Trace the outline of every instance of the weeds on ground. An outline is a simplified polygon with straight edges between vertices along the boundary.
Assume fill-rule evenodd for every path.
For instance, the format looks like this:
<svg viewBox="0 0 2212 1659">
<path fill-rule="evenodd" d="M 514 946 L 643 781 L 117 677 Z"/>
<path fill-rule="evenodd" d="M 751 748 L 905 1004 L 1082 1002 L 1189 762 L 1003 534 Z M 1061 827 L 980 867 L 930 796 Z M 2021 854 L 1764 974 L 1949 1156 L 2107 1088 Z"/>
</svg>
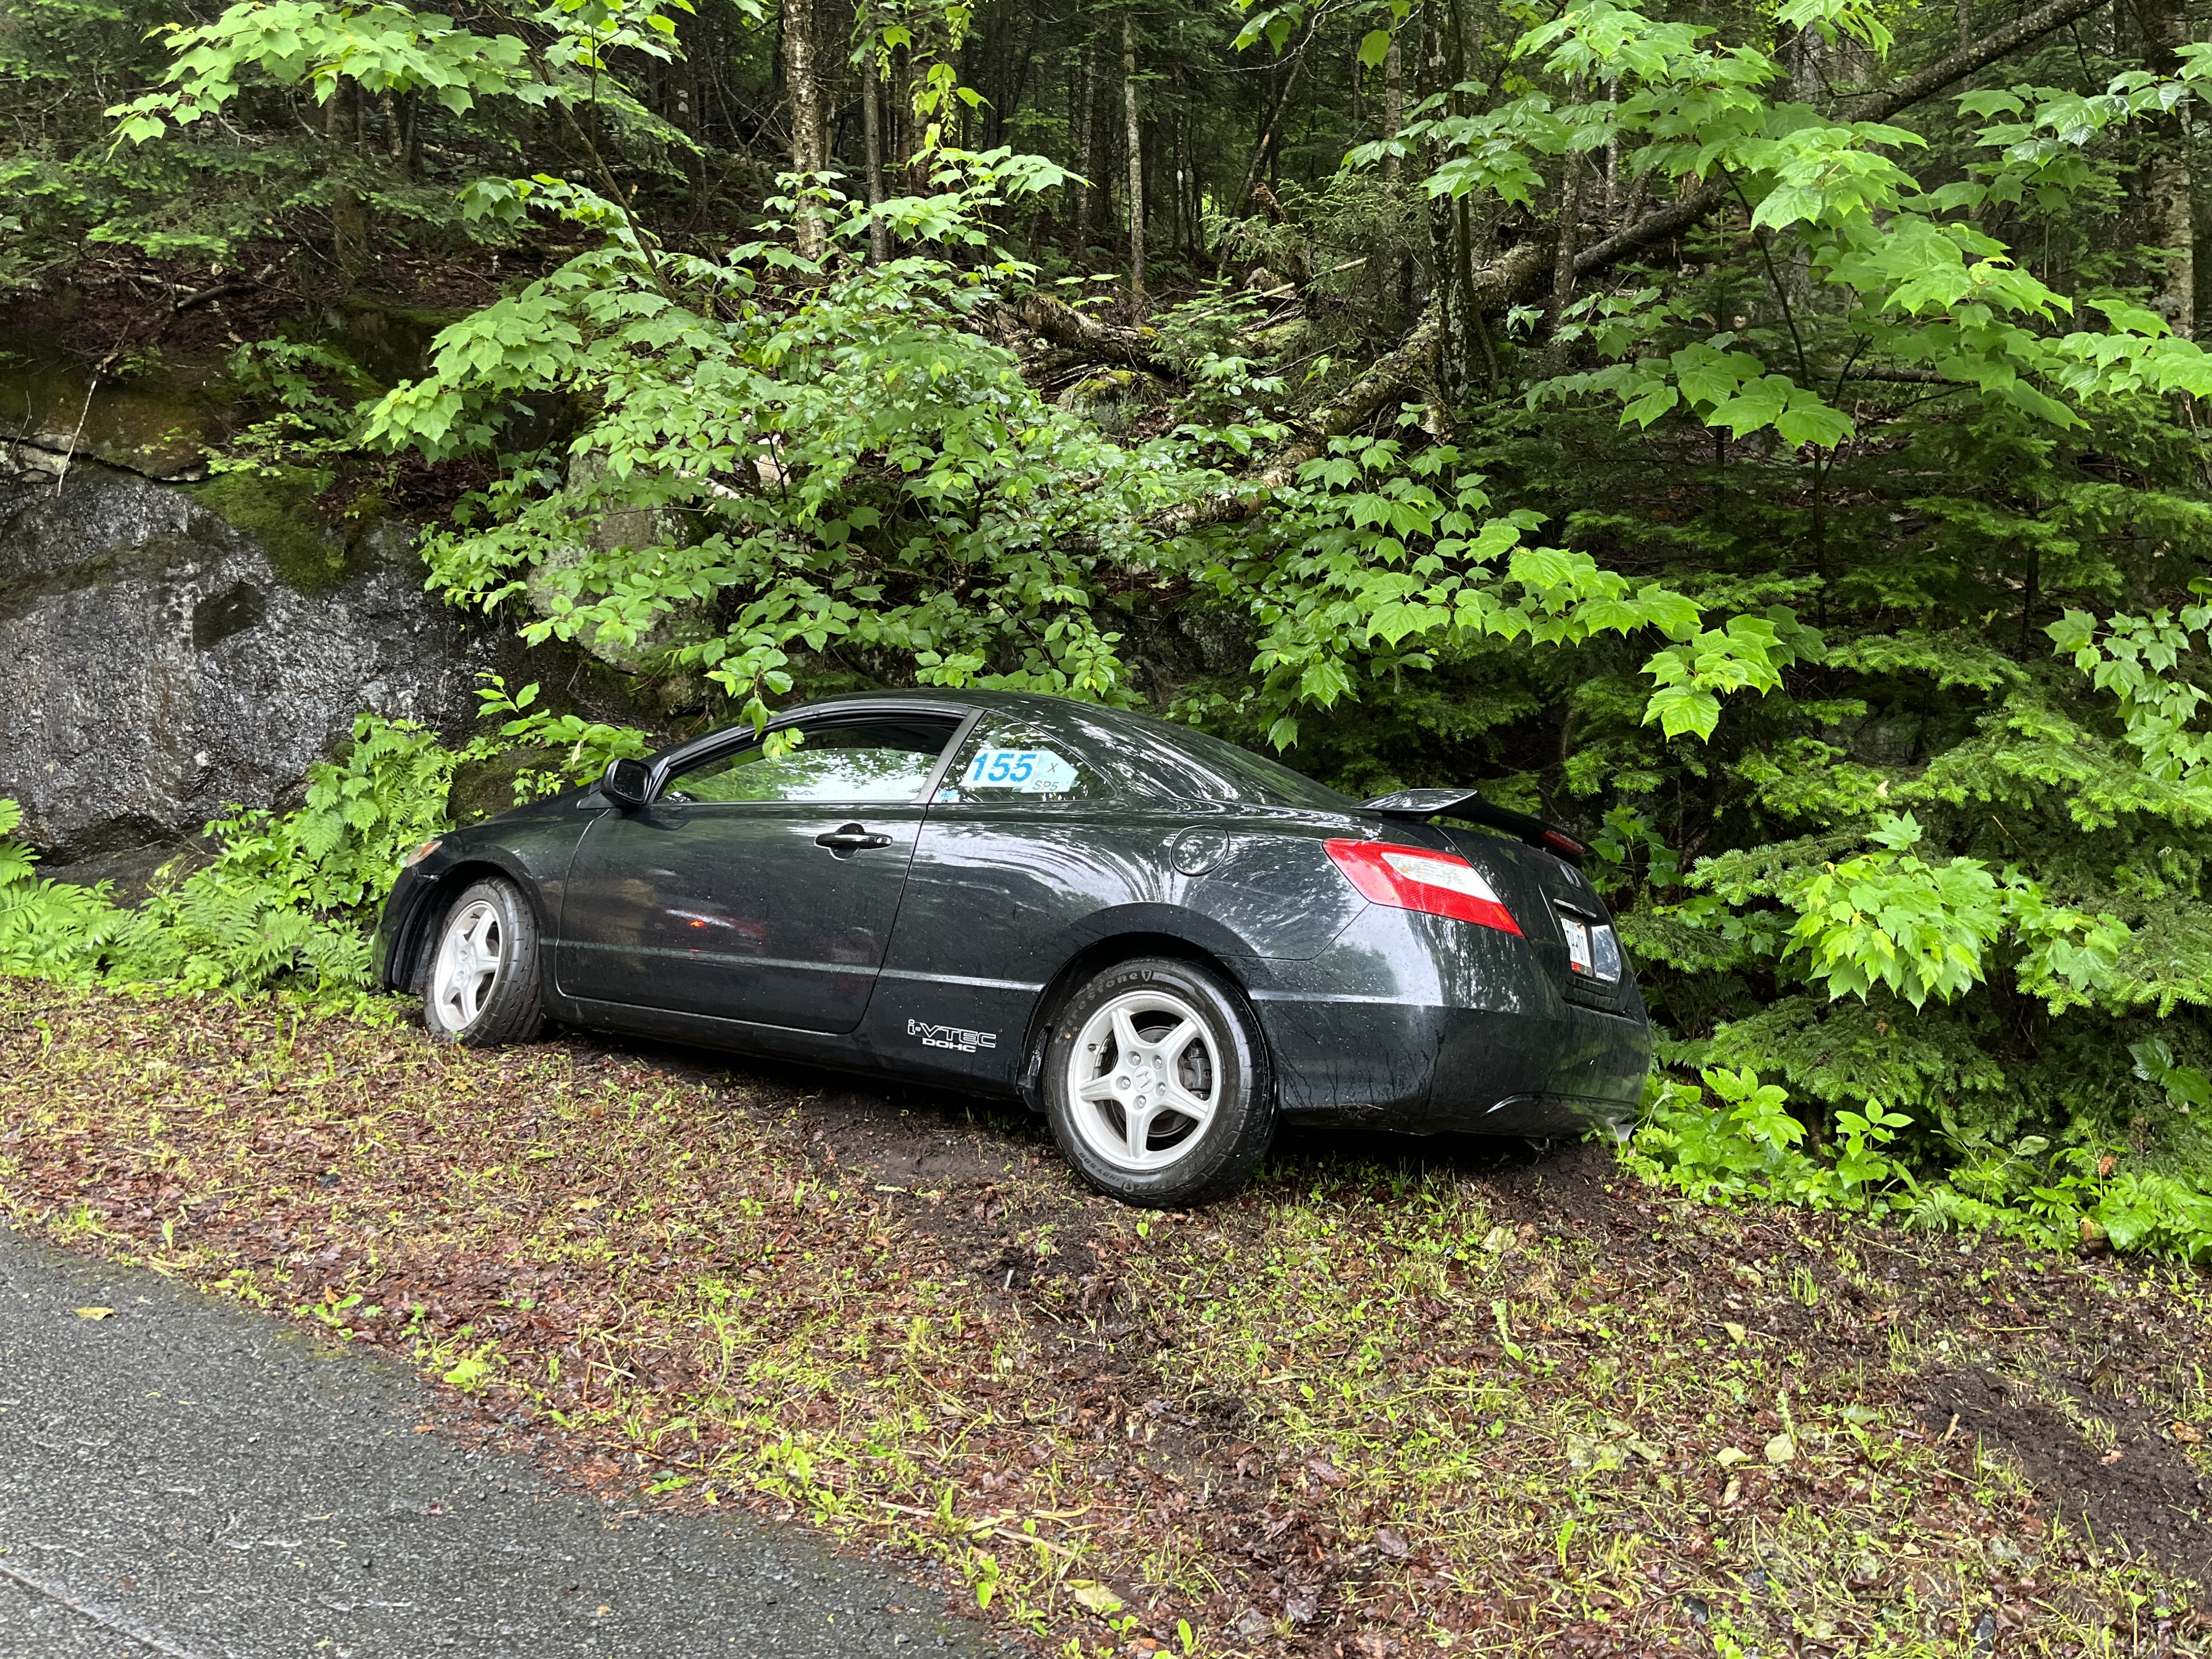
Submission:
<svg viewBox="0 0 2212 1659">
<path fill-rule="evenodd" d="M 1054 1654 L 1768 1653 L 1904 1655 L 2201 1653 L 2209 1631 L 2201 1591 L 2109 1534 L 2054 1517 L 2004 1455 L 1924 1417 L 1928 1372 L 1971 1365 L 2047 1392 L 2124 1319 L 2131 1340 L 2121 1376 L 2200 1474 L 2212 1410 L 2202 1371 L 2212 1303 L 2202 1276 L 1906 1241 L 1846 1220 L 1764 1209 L 1729 1214 L 1631 1189 L 1578 1222 L 1497 1181 L 1322 1157 L 1283 1160 L 1238 1199 L 1188 1216 L 1127 1211 L 1079 1191 L 1026 1118 L 916 1104 L 917 1119 L 970 1149 L 972 1176 L 916 1183 L 856 1162 L 842 1121 L 758 1079 L 698 1085 L 586 1044 L 479 1054 L 342 1017 L 185 998 L 149 1001 L 17 981 L 0 1006 L 0 1213 L 74 1246 L 135 1260 L 413 1360 L 467 1413 L 568 1476 L 621 1502 L 758 1508 L 933 1563 L 955 1601 Z"/>
<path fill-rule="evenodd" d="M 1920 1232 L 1993 1232 L 2047 1251 L 2089 1243 L 2186 1262 L 2212 1261 L 2212 1170 L 2182 1176 L 2137 1166 L 2134 1150 L 2124 1146 L 2075 1145 L 2054 1147 L 2045 1136 L 2023 1136 L 2009 1145 L 1968 1145 L 1942 1174 L 1918 1174 L 1892 1145 L 1913 1120 L 1869 1102 L 1865 1111 L 1838 1110 L 1827 1146 L 1808 1149 L 1807 1127 L 1784 1090 L 1751 1068 L 1703 1070 L 1704 1091 L 1665 1073 L 1654 1073 L 1626 1162 L 1642 1178 L 1712 1203 L 1756 1200 L 1893 1217 Z M 2212 1104 L 2212 1081 L 2195 1068 L 2177 1066 L 2162 1041 L 2135 1045 L 2137 1075 L 2188 1101 Z"/>
</svg>

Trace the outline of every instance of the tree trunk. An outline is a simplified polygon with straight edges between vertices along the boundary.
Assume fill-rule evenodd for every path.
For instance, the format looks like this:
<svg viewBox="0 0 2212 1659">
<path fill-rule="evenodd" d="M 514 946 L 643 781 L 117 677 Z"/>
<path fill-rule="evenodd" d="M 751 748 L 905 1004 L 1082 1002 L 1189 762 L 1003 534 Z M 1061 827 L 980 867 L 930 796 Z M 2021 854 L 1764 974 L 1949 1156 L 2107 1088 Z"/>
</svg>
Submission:
<svg viewBox="0 0 2212 1659">
<path fill-rule="evenodd" d="M 1382 114 L 1382 136 L 1387 139 L 1396 139 L 1403 123 L 1403 67 L 1399 31 L 1394 28 L 1384 62 L 1384 94 Z M 1382 173 L 1386 183 L 1395 184 L 1401 175 L 1401 159 L 1394 154 L 1385 157 Z"/>
<path fill-rule="evenodd" d="M 865 189 L 870 210 L 869 243 L 871 261 L 880 265 L 890 258 L 890 232 L 879 212 L 885 198 L 883 145 L 879 107 L 881 91 L 879 47 L 872 35 L 863 59 L 861 100 L 864 131 Z M 864 24 L 872 31 L 872 19 Z"/>
<path fill-rule="evenodd" d="M 2188 104 L 2160 114 L 2152 124 L 2152 143 L 2143 179 L 2148 238 L 2166 251 L 2163 280 L 2156 307 L 2179 336 L 2193 337 L 2197 279 Z M 2175 75 L 2183 65 L 2179 51 L 2190 41 L 2186 0 L 2146 0 L 2140 13 L 2144 28 L 2146 68 L 2162 77 Z"/>
<path fill-rule="evenodd" d="M 1450 200 L 1449 263 L 1439 271 L 1440 323 L 1438 365 L 1447 404 L 1457 406 L 1479 378 L 1488 384 L 1496 379 L 1478 287 L 1472 205 L 1464 195 Z M 1471 113 L 1458 88 L 1469 81 L 1473 71 L 1465 9 L 1459 0 L 1452 0 L 1438 20 L 1446 26 L 1441 38 L 1431 34 L 1431 90 L 1443 89 L 1448 112 L 1455 117 Z"/>
<path fill-rule="evenodd" d="M 1035 56 L 1037 14 L 1033 9 L 1028 16 L 1025 27 L 1021 36 L 1018 54 L 1006 94 L 1003 111 L 997 124 L 998 133 L 993 143 L 994 147 L 1006 143 L 1006 123 L 1018 116 L 1025 99 Z"/>
<path fill-rule="evenodd" d="M 1083 181 L 1076 186 L 1074 223 L 1075 255 L 1079 262 L 1088 246 L 1097 169 L 1095 165 L 1096 55 L 1087 48 L 1082 53 L 1079 73 L 1075 170 Z"/>
<path fill-rule="evenodd" d="M 826 169 L 826 125 L 823 88 L 817 70 L 814 0 L 782 0 L 781 15 L 787 90 L 791 115 L 791 171 L 800 176 L 798 187 L 803 192 L 815 183 L 810 176 Z M 825 251 L 826 234 L 819 210 L 802 195 L 794 221 L 799 252 L 804 258 L 818 260 Z"/>
<path fill-rule="evenodd" d="M 1185 216 L 1189 256 L 1194 265 L 1206 256 L 1205 212 L 1206 153 L 1200 140 L 1200 119 L 1195 111 L 1187 111 L 1184 118 L 1185 171 L 1183 183 L 1186 196 Z"/>
<path fill-rule="evenodd" d="M 1607 88 L 1609 133 L 1606 148 L 1605 179 L 1605 217 L 1602 222 L 1609 229 L 1620 208 L 1620 189 L 1619 171 L 1620 152 L 1618 125 L 1619 81 L 1617 77 L 1608 82 Z"/>
<path fill-rule="evenodd" d="M 688 41 L 682 23 L 678 24 L 678 56 L 670 67 L 672 80 L 672 124 L 696 141 L 702 136 L 704 112 L 700 77 L 700 27 L 694 15 Z M 688 181 L 687 229 L 696 227 L 705 211 L 709 188 L 707 158 L 697 151 L 684 150 L 677 157 Z"/>
<path fill-rule="evenodd" d="M 368 221 L 367 205 L 351 183 L 346 181 L 360 143 L 362 90 L 357 82 L 342 79 L 335 85 L 326 106 L 326 137 L 339 152 L 340 177 L 332 191 L 333 257 L 339 270 L 349 285 L 362 274 L 368 260 Z"/>
<path fill-rule="evenodd" d="M 1122 80 L 1127 173 L 1127 205 L 1131 252 L 1131 296 L 1140 302 L 1144 295 L 1146 243 L 1144 161 L 1136 79 L 1136 63 L 1133 21 L 1125 11 L 1122 21 Z"/>
<path fill-rule="evenodd" d="M 1563 157 L 1560 215 L 1555 253 L 1552 298 L 1552 318 L 1555 325 L 1572 298 L 1575 276 L 1575 256 L 1578 237 L 1583 157 L 1571 152 Z"/>
</svg>

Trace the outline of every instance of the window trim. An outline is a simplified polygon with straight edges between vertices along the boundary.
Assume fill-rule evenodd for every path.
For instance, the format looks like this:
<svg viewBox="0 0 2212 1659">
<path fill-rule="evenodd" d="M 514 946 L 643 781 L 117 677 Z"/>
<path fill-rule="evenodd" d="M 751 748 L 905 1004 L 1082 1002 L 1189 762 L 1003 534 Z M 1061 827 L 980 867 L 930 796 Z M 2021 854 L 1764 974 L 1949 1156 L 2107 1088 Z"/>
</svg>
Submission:
<svg viewBox="0 0 2212 1659">
<path fill-rule="evenodd" d="M 798 710 L 772 720 L 757 733 L 741 728 L 713 733 L 667 751 L 652 763 L 647 805 L 659 805 L 668 785 L 679 771 L 760 742 L 769 734 L 793 729 L 805 732 L 890 718 L 951 720 L 951 733 L 926 775 L 923 787 L 915 797 L 839 801 L 732 801 L 684 803 L 688 808 L 818 806 L 826 809 L 902 806 L 928 804 L 950 761 L 984 711 L 974 707 L 902 701 L 854 704 Z"/>
</svg>

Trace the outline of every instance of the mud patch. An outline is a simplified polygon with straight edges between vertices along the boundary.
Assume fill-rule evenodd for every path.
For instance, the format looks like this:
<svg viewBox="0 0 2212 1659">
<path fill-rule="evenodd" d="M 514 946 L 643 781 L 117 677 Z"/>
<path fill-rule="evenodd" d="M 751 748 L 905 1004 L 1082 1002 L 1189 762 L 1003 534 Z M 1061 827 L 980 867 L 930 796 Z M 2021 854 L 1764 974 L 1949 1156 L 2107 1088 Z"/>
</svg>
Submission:
<svg viewBox="0 0 2212 1659">
<path fill-rule="evenodd" d="M 1549 1231 L 1609 1241 L 1613 1224 L 1621 1219 L 1625 1205 L 1611 1188 L 1626 1179 L 1609 1142 L 1600 1140 L 1555 1147 L 1515 1157 L 1501 1157 L 1481 1178 L 1481 1184 L 1495 1194 L 1501 1213 L 1517 1220 L 1549 1224 Z"/>
<path fill-rule="evenodd" d="M 2076 1400 L 2074 1415 L 2046 1401 L 2023 1397 L 1987 1371 L 1963 1370 L 1932 1374 L 1924 1420 L 1932 1433 L 1978 1437 L 1985 1446 L 2010 1456 L 2065 1520 L 2087 1519 L 2098 1538 L 2119 1542 L 2204 1583 L 2212 1583 L 2212 1528 L 2203 1517 L 2212 1508 L 2212 1478 L 2201 1474 L 2154 1413 L 2132 1402 Z"/>
<path fill-rule="evenodd" d="M 1029 1161 L 1024 1154 L 1052 1150 L 1039 1120 L 1031 1137 L 1018 1133 L 1027 1114 L 1018 1108 L 893 1086 L 889 1089 L 827 1089 L 805 1096 L 798 1113 L 809 1140 L 822 1146 L 825 1160 L 858 1170 L 882 1184 L 954 1192 L 1000 1182 Z"/>
</svg>

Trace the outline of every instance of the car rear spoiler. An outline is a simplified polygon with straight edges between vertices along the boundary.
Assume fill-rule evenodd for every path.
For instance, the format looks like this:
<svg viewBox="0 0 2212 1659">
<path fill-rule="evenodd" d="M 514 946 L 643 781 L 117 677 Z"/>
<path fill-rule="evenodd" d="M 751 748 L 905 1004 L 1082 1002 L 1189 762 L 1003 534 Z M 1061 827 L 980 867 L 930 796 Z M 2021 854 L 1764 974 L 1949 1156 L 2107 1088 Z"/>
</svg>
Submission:
<svg viewBox="0 0 2212 1659">
<path fill-rule="evenodd" d="M 1587 849 L 1565 832 L 1532 817 L 1492 804 L 1474 790 L 1461 788 L 1406 789 L 1363 803 L 1365 809 L 1389 817 L 1423 823 L 1439 815 L 1456 817 L 1499 830 L 1528 844 L 1571 860 L 1577 860 Z"/>
</svg>

